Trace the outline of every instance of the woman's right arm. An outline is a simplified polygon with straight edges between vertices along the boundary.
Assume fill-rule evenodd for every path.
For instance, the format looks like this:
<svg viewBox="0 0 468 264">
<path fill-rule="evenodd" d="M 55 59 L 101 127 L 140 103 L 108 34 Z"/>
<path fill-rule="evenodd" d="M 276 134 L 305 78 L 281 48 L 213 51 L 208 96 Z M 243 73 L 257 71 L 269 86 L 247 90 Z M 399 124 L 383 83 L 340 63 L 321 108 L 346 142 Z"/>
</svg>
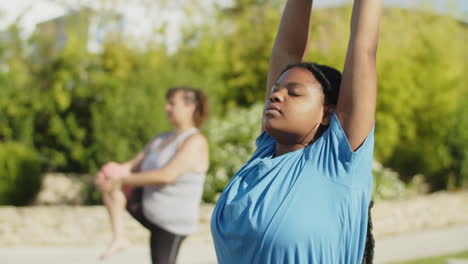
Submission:
<svg viewBox="0 0 468 264">
<path fill-rule="evenodd" d="M 120 165 L 124 168 L 130 172 L 134 172 L 139 171 L 139 169 L 145 155 L 144 151 L 141 151 L 132 159 L 122 163 Z"/>
<path fill-rule="evenodd" d="M 272 50 L 267 80 L 266 93 L 266 99 L 268 99 L 270 95 L 272 87 L 276 82 L 284 68 L 289 64 L 304 61 L 307 55 L 310 33 L 310 19 L 313 0 L 288 0 L 282 15 L 279 27 Z"/>
<path fill-rule="evenodd" d="M 125 162 L 121 163 L 113 162 L 115 161 L 108 162 L 101 167 L 97 175 L 96 184 L 100 183 L 104 178 L 106 173 L 105 172 L 106 168 L 113 167 L 119 167 L 120 170 L 125 171 L 129 173 L 135 172 L 139 172 L 141 168 L 141 164 L 143 161 L 146 155 L 149 151 L 151 146 L 158 137 L 159 136 L 155 137 L 147 143 L 143 150 L 138 153 L 135 157 Z"/>
</svg>

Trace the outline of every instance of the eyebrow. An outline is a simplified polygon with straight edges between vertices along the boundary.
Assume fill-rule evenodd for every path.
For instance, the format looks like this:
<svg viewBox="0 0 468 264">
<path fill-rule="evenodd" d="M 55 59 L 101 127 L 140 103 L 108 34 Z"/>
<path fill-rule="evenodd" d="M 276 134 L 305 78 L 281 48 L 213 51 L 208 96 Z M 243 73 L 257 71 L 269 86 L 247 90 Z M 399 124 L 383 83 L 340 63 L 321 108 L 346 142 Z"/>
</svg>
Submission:
<svg viewBox="0 0 468 264">
<path fill-rule="evenodd" d="M 290 87 L 298 87 L 303 88 L 307 87 L 303 84 L 298 82 L 289 82 L 284 85 L 284 86 L 289 88 Z M 278 82 L 277 82 L 273 85 L 275 86 L 279 86 L 282 84 Z"/>
</svg>

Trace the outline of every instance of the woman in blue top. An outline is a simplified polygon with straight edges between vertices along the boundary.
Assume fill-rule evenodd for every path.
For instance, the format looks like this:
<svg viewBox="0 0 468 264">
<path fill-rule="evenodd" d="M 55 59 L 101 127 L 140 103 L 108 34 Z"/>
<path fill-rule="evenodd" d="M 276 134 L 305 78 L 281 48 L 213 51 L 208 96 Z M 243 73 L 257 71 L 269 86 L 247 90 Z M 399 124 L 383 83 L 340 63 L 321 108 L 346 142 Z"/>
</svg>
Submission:
<svg viewBox="0 0 468 264">
<path fill-rule="evenodd" d="M 260 263 L 321 263 L 372 263 L 372 245 L 369 254 L 365 257 L 372 179 L 373 133 L 377 89 L 376 66 L 376 56 L 382 0 L 354 0 L 351 24 L 351 34 L 343 74 L 332 68 L 314 63 L 303 62 L 307 52 L 310 28 L 311 0 L 289 0 L 286 5 L 272 52 L 267 84 L 267 94 L 263 119 L 263 131 L 256 141 L 257 149 L 251 158 L 234 176 L 219 199 L 212 216 L 211 229 L 219 264 Z"/>
</svg>

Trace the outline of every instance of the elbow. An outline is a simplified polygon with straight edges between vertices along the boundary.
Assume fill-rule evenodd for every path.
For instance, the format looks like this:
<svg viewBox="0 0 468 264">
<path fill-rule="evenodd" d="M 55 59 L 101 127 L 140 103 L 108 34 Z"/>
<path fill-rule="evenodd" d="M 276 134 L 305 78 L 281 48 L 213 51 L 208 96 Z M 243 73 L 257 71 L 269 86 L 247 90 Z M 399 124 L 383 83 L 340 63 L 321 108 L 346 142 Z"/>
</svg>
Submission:
<svg viewBox="0 0 468 264">
<path fill-rule="evenodd" d="M 176 179 L 176 177 L 169 177 L 165 178 L 162 182 L 163 185 L 166 185 L 174 183 Z"/>
<path fill-rule="evenodd" d="M 306 51 L 305 47 L 292 47 L 286 51 L 284 55 L 284 56 L 287 60 L 288 61 L 300 62 L 304 60 L 307 54 Z"/>
<path fill-rule="evenodd" d="M 377 60 L 377 50 L 371 47 L 367 48 L 368 47 L 361 47 L 357 50 L 354 50 L 352 54 L 351 55 L 352 60 L 353 60 L 357 63 L 362 64 L 363 63 L 367 65 L 375 65 Z"/>
<path fill-rule="evenodd" d="M 377 52 L 378 48 L 377 47 L 377 43 L 376 45 L 372 45 L 372 46 L 367 48 L 365 51 L 365 52 L 369 58 L 374 59 L 372 60 L 376 60 L 377 56 Z"/>
<path fill-rule="evenodd" d="M 357 51 L 360 56 L 364 57 L 371 60 L 375 61 L 377 57 L 377 46 L 371 45 L 361 45 Z"/>
<path fill-rule="evenodd" d="M 350 43 L 350 44 L 349 48 L 352 53 L 360 56 L 364 56 L 370 59 L 374 59 L 375 60 L 377 56 L 378 46 L 378 45 L 377 41 L 374 41 L 370 42 L 366 40 L 356 39 L 352 39 Z"/>
</svg>

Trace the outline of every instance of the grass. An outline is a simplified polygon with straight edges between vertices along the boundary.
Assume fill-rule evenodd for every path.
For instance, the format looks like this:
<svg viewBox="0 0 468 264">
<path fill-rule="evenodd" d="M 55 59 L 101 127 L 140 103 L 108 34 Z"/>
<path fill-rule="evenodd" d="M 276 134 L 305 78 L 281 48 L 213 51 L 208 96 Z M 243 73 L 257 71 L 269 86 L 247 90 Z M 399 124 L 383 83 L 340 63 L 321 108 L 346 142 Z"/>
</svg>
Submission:
<svg viewBox="0 0 468 264">
<path fill-rule="evenodd" d="M 466 251 L 455 254 L 440 256 L 433 257 L 421 259 L 414 260 L 401 262 L 393 263 L 396 264 L 446 264 L 448 259 L 467 259 L 468 261 L 468 251 Z"/>
</svg>

